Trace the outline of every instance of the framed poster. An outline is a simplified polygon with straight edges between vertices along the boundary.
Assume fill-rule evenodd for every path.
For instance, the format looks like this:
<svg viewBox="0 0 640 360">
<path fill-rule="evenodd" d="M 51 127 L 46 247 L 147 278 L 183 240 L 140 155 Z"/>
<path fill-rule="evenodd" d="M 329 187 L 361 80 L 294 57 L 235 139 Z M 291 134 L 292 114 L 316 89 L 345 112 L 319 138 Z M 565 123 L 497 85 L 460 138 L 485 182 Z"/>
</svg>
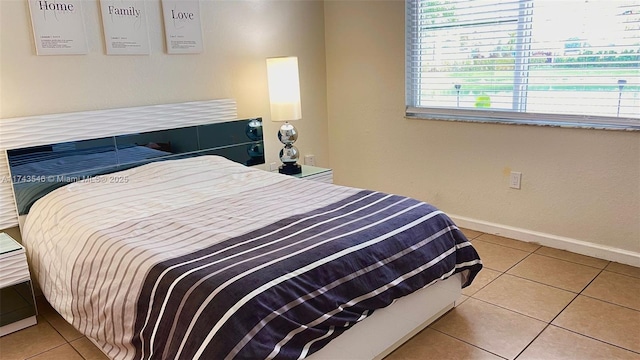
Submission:
<svg viewBox="0 0 640 360">
<path fill-rule="evenodd" d="M 82 0 L 66 0 L 62 1 L 50 0 L 29 0 L 29 6 L 34 34 L 36 50 L 37 55 L 55 55 L 88 54 L 88 49 L 83 16 L 82 5 Z"/>
<path fill-rule="evenodd" d="M 149 38 L 147 26 L 146 9 L 144 0 L 101 0 L 100 2 L 102 17 L 105 39 L 106 51 L 108 55 L 144 55 L 149 54 Z"/>
<path fill-rule="evenodd" d="M 170 54 L 177 54 L 198 53 L 202 52 L 203 48 L 202 32 L 200 15 L 199 0 L 162 0 L 163 15 L 164 19 L 167 52 Z"/>
</svg>

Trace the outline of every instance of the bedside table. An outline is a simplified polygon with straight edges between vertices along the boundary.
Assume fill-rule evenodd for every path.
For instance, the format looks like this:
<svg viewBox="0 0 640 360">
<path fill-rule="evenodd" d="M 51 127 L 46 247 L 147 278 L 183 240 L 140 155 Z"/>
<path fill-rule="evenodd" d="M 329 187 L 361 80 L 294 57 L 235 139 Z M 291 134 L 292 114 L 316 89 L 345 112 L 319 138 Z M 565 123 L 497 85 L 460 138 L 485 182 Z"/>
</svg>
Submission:
<svg viewBox="0 0 640 360">
<path fill-rule="evenodd" d="M 333 183 L 333 174 L 332 169 L 318 167 L 307 165 L 302 165 L 302 173 L 298 174 L 290 175 L 295 177 L 304 179 L 328 183 Z"/>
<path fill-rule="evenodd" d="M 35 300 L 24 247 L 8 235 L 4 233 L 0 233 L 0 337 L 8 334 L 36 324 L 37 322 L 36 317 L 37 313 Z"/>
</svg>

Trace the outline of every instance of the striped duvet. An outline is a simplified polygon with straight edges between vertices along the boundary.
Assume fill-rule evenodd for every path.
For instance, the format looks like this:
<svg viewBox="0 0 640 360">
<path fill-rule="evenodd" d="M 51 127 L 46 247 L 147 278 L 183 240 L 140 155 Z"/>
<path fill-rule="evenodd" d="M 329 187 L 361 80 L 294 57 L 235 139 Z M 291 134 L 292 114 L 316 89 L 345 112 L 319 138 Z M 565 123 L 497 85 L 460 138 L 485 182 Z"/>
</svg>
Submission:
<svg viewBox="0 0 640 360">
<path fill-rule="evenodd" d="M 427 204 L 409 198 L 303 180 L 248 168 L 213 155 L 187 159 L 159 162 L 105 176 L 102 180 L 74 183 L 54 191 L 35 203 L 26 221 L 23 236 L 32 267 L 45 296 L 57 311 L 113 359 L 224 359 L 304 358 L 376 310 L 437 280 L 462 271 L 467 286 L 482 266 L 475 250 L 446 215 Z"/>
</svg>

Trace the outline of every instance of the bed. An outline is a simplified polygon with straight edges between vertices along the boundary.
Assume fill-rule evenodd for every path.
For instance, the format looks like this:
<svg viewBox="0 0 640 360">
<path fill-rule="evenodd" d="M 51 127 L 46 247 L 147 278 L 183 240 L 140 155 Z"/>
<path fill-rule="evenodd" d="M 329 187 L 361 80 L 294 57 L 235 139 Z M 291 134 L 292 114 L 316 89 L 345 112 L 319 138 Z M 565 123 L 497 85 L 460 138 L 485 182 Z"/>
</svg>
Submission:
<svg viewBox="0 0 640 360">
<path fill-rule="evenodd" d="M 382 357 L 453 306 L 463 286 L 469 285 L 482 266 L 476 251 L 446 214 L 425 203 L 401 196 L 299 179 L 255 168 L 265 160 L 260 119 L 213 122 L 207 118 L 202 124 L 103 137 L 76 139 L 84 144 L 42 143 L 8 150 L 7 157 L 11 169 L 17 211 L 25 220 L 21 227 L 33 274 L 48 301 L 61 315 L 113 359 L 250 359 L 283 358 L 349 359 Z M 181 135 L 168 139 L 166 131 Z"/>
</svg>

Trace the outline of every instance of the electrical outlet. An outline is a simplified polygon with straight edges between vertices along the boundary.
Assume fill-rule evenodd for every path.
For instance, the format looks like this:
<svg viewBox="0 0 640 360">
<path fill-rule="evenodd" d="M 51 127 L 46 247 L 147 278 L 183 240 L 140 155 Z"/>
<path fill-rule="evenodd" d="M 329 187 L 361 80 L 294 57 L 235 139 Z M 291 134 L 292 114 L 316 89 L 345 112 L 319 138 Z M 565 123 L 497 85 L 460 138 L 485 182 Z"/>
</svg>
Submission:
<svg viewBox="0 0 640 360">
<path fill-rule="evenodd" d="M 315 166 L 315 155 L 305 155 L 304 160 L 304 164 L 306 165 Z"/>
<path fill-rule="evenodd" d="M 520 172 L 513 172 L 513 170 L 510 174 L 509 187 L 515 189 L 521 189 L 521 183 L 522 173 Z"/>
<path fill-rule="evenodd" d="M 278 164 L 275 162 L 271 162 L 269 165 L 269 169 L 270 171 L 274 171 L 278 170 Z"/>
</svg>

